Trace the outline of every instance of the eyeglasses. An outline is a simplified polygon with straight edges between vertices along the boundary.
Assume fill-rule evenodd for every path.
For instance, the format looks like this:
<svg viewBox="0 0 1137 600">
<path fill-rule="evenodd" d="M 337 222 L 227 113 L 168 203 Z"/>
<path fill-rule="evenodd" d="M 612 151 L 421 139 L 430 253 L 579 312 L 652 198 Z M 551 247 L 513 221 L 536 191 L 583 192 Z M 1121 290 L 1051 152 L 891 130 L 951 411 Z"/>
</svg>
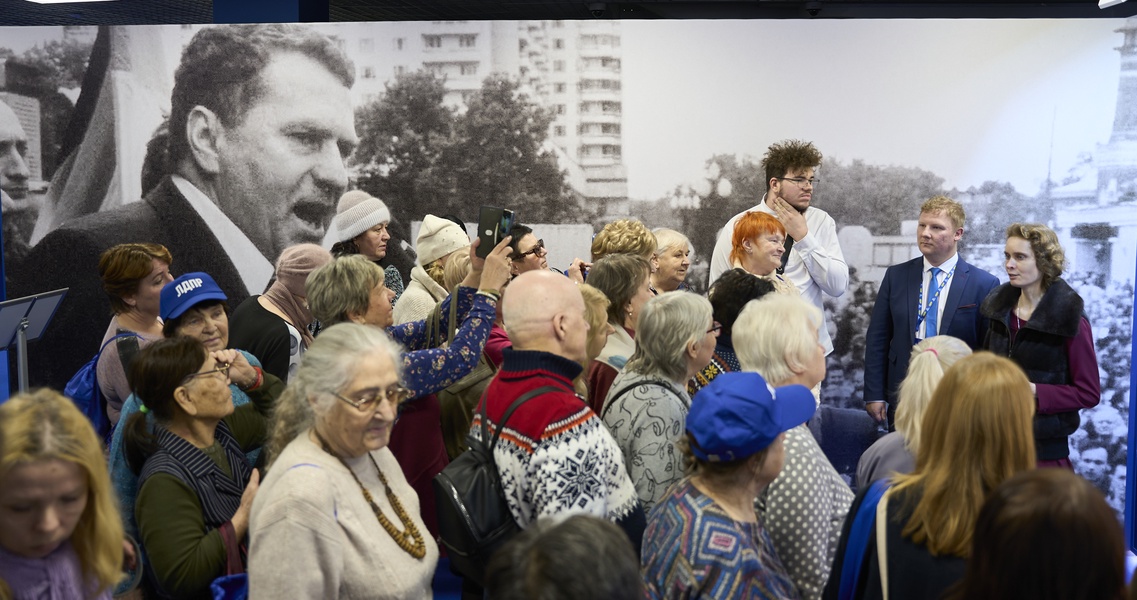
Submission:
<svg viewBox="0 0 1137 600">
<path fill-rule="evenodd" d="M 808 178 L 808 179 L 799 177 L 793 178 L 781 177 L 783 178 L 777 178 L 786 181 L 790 181 L 795 183 L 800 187 L 804 187 L 808 183 L 811 187 L 819 184 L 821 180 L 818 178 Z"/>
<path fill-rule="evenodd" d="M 359 398 L 354 400 L 333 391 L 333 395 L 362 412 L 370 412 L 376 409 L 379 401 L 385 399 L 393 404 L 398 408 L 411 396 L 412 392 L 408 389 L 400 385 L 396 385 L 384 390 L 376 390 L 367 392 Z"/>
<path fill-rule="evenodd" d="M 228 381 L 231 364 L 229 363 L 219 362 L 214 369 L 202 372 L 196 372 L 188 375 L 182 380 L 182 384 L 188 383 L 192 379 L 197 377 L 218 374 L 222 375 L 222 379 Z"/>
<path fill-rule="evenodd" d="M 706 331 L 707 334 L 713 333 L 716 337 L 719 336 L 723 327 L 721 323 L 714 321 L 711 328 Z"/>
<path fill-rule="evenodd" d="M 521 260 L 530 255 L 537 255 L 543 252 L 545 248 L 543 239 L 538 239 L 535 245 L 528 251 L 516 253 L 513 260 Z"/>
</svg>

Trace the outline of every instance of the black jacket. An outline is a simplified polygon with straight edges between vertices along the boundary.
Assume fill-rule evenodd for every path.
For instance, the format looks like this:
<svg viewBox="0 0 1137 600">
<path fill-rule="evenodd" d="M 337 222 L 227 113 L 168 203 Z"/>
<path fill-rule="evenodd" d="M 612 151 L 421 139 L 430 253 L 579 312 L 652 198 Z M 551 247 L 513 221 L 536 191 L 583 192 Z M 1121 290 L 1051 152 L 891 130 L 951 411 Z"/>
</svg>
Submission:
<svg viewBox="0 0 1137 600">
<path fill-rule="evenodd" d="M 981 307 L 982 314 L 989 318 L 989 328 L 984 347 L 996 354 L 1010 358 L 1020 365 L 1032 383 L 1066 385 L 1072 383 L 1066 347 L 1067 341 L 1077 335 L 1084 308 L 1083 300 L 1063 279 L 1057 279 L 1047 289 L 1028 322 L 1024 323 L 1012 343 L 1010 339 L 1010 321 L 1022 290 L 1003 283 L 985 299 Z M 1035 416 L 1034 427 L 1038 460 L 1055 460 L 1069 457 L 1068 436 L 1077 430 L 1080 423 L 1079 412 L 1076 410 L 1062 413 Z"/>
</svg>

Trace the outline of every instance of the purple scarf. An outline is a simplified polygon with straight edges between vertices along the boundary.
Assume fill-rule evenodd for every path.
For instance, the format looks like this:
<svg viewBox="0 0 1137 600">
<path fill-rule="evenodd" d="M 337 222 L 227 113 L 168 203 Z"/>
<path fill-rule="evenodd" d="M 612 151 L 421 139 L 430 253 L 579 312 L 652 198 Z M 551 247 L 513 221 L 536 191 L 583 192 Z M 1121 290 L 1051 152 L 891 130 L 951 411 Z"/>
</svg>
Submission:
<svg viewBox="0 0 1137 600">
<path fill-rule="evenodd" d="M 108 589 L 97 595 L 91 596 L 83 590 L 81 569 L 77 555 L 68 540 L 45 558 L 37 559 L 19 557 L 0 547 L 0 576 L 12 590 L 14 600 L 66 600 L 92 598 L 96 600 L 112 600 L 112 590 Z"/>
</svg>

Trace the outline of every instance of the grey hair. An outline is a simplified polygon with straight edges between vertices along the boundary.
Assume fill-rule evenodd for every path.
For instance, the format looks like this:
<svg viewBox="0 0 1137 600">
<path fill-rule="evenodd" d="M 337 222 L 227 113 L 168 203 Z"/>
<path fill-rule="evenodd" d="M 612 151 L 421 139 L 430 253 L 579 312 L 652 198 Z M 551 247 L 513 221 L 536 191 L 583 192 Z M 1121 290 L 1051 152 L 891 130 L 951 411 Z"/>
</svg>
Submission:
<svg viewBox="0 0 1137 600">
<path fill-rule="evenodd" d="M 706 298 L 690 292 L 678 291 L 659 295 L 646 302 L 640 315 L 636 332 L 635 350 L 624 369 L 646 375 L 659 375 L 674 381 L 680 381 L 686 378 L 687 362 L 686 353 L 688 344 L 701 340 L 707 333 L 707 329 L 712 317 L 712 306 Z"/>
<path fill-rule="evenodd" d="M 402 374 L 404 348 L 381 328 L 353 323 L 341 323 L 323 330 L 303 355 L 297 371 L 289 378 L 288 385 L 278 401 L 273 413 L 271 429 L 266 449 L 270 466 L 288 444 L 314 424 L 316 416 L 323 414 L 337 401 L 332 394 L 348 385 L 355 377 L 361 361 L 374 353 L 385 353 L 390 357 L 400 382 Z M 317 398 L 315 403 L 310 403 L 309 398 Z"/>
<path fill-rule="evenodd" d="M 693 255 L 694 251 L 688 237 L 682 233 L 672 229 L 666 228 L 656 228 L 652 232 L 656 239 L 657 246 L 653 256 L 658 257 L 669 249 L 678 246 L 684 246 Z"/>
<path fill-rule="evenodd" d="M 326 327 L 335 324 L 347 321 L 349 313 L 366 313 L 370 302 L 370 295 L 373 289 L 384 282 L 384 272 L 382 268 L 362 255 L 354 254 L 339 257 L 311 272 L 308 277 L 305 284 L 307 302 L 312 315 Z"/>
<path fill-rule="evenodd" d="M 807 362 L 811 354 L 817 351 L 819 327 L 824 326 L 821 311 L 797 295 L 775 293 L 750 302 L 743 308 L 732 329 L 732 340 L 740 365 L 744 370 L 757 372 L 774 386 L 794 376 L 794 369 Z"/>
</svg>

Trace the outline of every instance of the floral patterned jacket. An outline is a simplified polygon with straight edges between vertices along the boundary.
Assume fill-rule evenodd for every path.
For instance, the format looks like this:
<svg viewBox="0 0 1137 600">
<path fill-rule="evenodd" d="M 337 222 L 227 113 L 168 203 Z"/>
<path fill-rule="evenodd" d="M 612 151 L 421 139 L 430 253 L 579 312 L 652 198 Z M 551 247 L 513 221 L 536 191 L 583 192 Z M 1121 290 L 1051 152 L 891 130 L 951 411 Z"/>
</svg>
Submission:
<svg viewBox="0 0 1137 600">
<path fill-rule="evenodd" d="M 457 295 L 458 306 L 457 313 L 462 322 L 454 337 L 445 348 L 428 348 L 427 321 L 421 320 L 390 327 L 386 331 L 396 340 L 405 346 L 407 351 L 403 356 L 403 384 L 417 397 L 437 392 L 456 382 L 473 370 L 477 364 L 489 335 L 495 317 L 496 300 L 486 294 L 477 294 L 475 288 L 459 287 Z M 440 325 L 442 331 L 449 331 L 449 305 L 454 299 L 453 295 L 442 302 Z"/>
</svg>

